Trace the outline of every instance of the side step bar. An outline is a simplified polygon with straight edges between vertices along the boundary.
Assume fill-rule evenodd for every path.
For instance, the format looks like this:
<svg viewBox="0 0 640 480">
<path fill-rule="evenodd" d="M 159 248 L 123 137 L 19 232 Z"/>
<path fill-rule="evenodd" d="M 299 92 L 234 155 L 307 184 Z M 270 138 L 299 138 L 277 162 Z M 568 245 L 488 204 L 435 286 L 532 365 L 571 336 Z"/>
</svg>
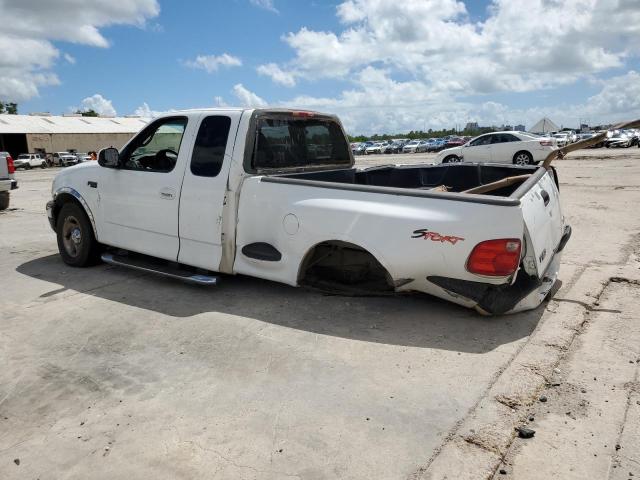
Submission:
<svg viewBox="0 0 640 480">
<path fill-rule="evenodd" d="M 112 265 L 125 267 L 149 273 L 158 274 L 167 277 L 195 284 L 208 286 L 217 285 L 219 277 L 194 273 L 189 271 L 167 265 L 150 257 L 139 258 L 113 254 L 111 253 L 104 253 L 101 257 L 102 261 Z"/>
</svg>

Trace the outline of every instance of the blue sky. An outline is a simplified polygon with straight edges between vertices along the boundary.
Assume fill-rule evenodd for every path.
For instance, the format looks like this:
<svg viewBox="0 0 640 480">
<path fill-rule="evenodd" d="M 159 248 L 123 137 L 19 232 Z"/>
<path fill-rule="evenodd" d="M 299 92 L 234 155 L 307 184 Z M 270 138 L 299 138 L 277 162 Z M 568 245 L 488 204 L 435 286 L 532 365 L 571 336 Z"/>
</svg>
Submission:
<svg viewBox="0 0 640 480">
<path fill-rule="evenodd" d="M 297 106 L 338 113 L 351 133 L 396 132 L 422 128 L 441 128 L 476 120 L 482 124 L 523 123 L 529 126 L 544 114 L 558 123 L 575 127 L 580 117 L 594 123 L 640 116 L 639 68 L 640 8 L 622 0 L 502 0 L 484 1 L 428 0 L 346 0 L 342 1 L 302 0 L 121 0 L 108 9 L 98 0 L 86 0 L 80 12 L 73 0 L 7 0 L 0 4 L 0 15 L 9 20 L 9 32 L 0 33 L 0 46 L 14 53 L 0 62 L 0 99 L 19 101 L 21 113 L 40 111 L 64 113 L 79 107 L 92 107 L 106 114 L 154 113 L 174 109 L 223 105 L 254 106 Z M 45 19 L 59 25 L 58 34 L 40 27 Z"/>
</svg>

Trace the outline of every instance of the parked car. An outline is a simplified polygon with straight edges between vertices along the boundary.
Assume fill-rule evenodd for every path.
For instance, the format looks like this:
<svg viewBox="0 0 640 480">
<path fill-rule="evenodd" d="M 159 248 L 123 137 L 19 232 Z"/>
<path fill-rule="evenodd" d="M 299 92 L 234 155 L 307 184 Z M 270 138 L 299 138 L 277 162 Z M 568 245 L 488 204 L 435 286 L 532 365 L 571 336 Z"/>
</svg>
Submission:
<svg viewBox="0 0 640 480">
<path fill-rule="evenodd" d="M 421 291 L 485 313 L 499 314 L 536 308 L 555 285 L 562 250 L 571 233 L 564 221 L 554 172 L 541 167 L 494 166 L 484 164 L 388 166 L 356 170 L 342 126 L 336 116 L 300 111 L 226 109 L 173 112 L 151 121 L 121 149 L 102 149 L 98 162 L 88 162 L 60 171 L 54 180 L 47 211 L 62 260 L 72 267 L 85 267 L 100 259 L 108 263 L 210 285 L 219 281 L 215 272 L 249 275 L 295 286 L 306 285 L 337 293 Z M 307 141 L 311 130 L 329 156 L 317 157 L 309 152 Z M 495 180 L 530 175 L 495 193 Z M 485 193 L 464 193 L 469 189 L 482 185 Z"/>
<path fill-rule="evenodd" d="M 365 148 L 365 155 L 372 154 L 380 154 L 382 153 L 383 143 L 379 142 L 377 142 Z"/>
<path fill-rule="evenodd" d="M 402 150 L 402 153 L 416 153 L 418 147 L 421 141 L 417 140 L 411 140 L 405 145 L 404 146 Z"/>
<path fill-rule="evenodd" d="M 519 132 L 505 131 L 485 134 L 477 137 L 459 147 L 449 148 L 440 152 L 436 158 L 436 163 L 473 162 L 510 163 L 520 165 L 534 164 L 544 160 L 551 151 L 557 148 L 555 141 L 549 138 L 533 137 Z"/>
<path fill-rule="evenodd" d="M 52 154 L 51 163 L 52 165 L 64 167 L 77 164 L 79 159 L 73 154 L 69 152 L 56 152 Z"/>
<path fill-rule="evenodd" d="M 608 138 L 604 142 L 604 146 L 607 148 L 628 148 L 632 146 L 635 142 L 634 141 L 633 135 L 631 135 L 625 131 L 619 130 L 614 132 L 612 136 Z"/>
<path fill-rule="evenodd" d="M 586 140 L 596 135 L 596 133 L 594 132 L 583 132 L 578 134 L 577 135 L 577 141 Z M 589 146 L 585 148 L 600 148 L 604 146 L 604 142 L 600 142 Z"/>
<path fill-rule="evenodd" d="M 570 143 L 570 139 L 568 135 L 567 134 L 562 132 L 558 132 L 551 135 L 551 138 L 555 139 L 557 146 L 561 148 L 569 144 Z"/>
<path fill-rule="evenodd" d="M 60 156 L 60 164 L 63 168 L 64 167 L 75 165 L 79 163 L 79 161 L 78 157 L 74 154 L 69 153 Z"/>
<path fill-rule="evenodd" d="M 464 145 L 464 144 L 468 141 L 461 137 L 451 137 L 446 141 L 445 146 L 445 148 L 450 148 Z"/>
<path fill-rule="evenodd" d="M 406 142 L 402 140 L 397 140 L 387 144 L 383 149 L 383 153 L 388 154 L 395 154 L 402 153 L 402 150 Z"/>
<path fill-rule="evenodd" d="M 78 163 L 81 163 L 92 160 L 91 156 L 87 153 L 76 153 L 75 155 L 78 160 L 77 164 Z"/>
<path fill-rule="evenodd" d="M 436 139 L 432 139 L 428 141 L 427 148 L 427 152 L 438 152 L 444 149 L 447 142 L 443 139 L 438 138 Z"/>
<path fill-rule="evenodd" d="M 374 144 L 372 143 L 374 142 L 366 141 L 359 144 L 354 153 L 356 155 L 364 155 L 367 147 L 368 147 Z"/>
<path fill-rule="evenodd" d="M 15 177 L 15 169 L 14 162 L 9 152 L 4 151 L 0 151 L 0 211 L 8 208 L 10 204 L 10 191 L 18 188 L 18 183 Z"/>
<path fill-rule="evenodd" d="M 39 154 L 32 154 L 19 154 L 17 158 L 13 161 L 16 169 L 22 168 L 25 169 L 30 169 L 35 167 L 46 168 L 47 164 L 46 160 Z"/>
</svg>

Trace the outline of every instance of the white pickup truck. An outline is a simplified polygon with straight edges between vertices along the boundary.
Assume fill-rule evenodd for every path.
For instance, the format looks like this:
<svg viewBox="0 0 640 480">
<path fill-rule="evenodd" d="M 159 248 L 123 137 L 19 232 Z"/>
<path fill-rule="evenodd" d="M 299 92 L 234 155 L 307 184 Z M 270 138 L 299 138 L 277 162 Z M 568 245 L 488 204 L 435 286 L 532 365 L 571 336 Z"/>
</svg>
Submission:
<svg viewBox="0 0 640 480">
<path fill-rule="evenodd" d="M 177 112 L 153 120 L 122 149 L 102 149 L 98 162 L 84 163 L 61 171 L 55 178 L 47 211 L 52 228 L 56 231 L 60 255 L 68 265 L 83 267 L 99 261 L 160 273 L 197 283 L 212 284 L 219 278 L 213 272 L 249 275 L 297 286 L 304 285 L 338 293 L 379 294 L 398 292 L 424 292 L 491 315 L 535 308 L 545 299 L 556 281 L 561 252 L 571 233 L 561 212 L 557 178 L 553 169 L 533 166 L 472 164 L 382 166 L 357 170 L 343 129 L 337 117 L 314 112 L 267 109 L 214 109 Z"/>
</svg>

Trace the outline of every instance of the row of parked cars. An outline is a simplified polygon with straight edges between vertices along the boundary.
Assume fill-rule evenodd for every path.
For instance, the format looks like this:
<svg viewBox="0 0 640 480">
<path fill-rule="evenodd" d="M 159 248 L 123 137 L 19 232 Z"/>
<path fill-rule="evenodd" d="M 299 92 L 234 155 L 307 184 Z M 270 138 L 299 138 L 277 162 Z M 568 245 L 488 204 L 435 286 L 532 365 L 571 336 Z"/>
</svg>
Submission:
<svg viewBox="0 0 640 480">
<path fill-rule="evenodd" d="M 628 148 L 634 146 L 640 146 L 640 130 L 632 129 L 626 130 L 617 130 L 613 131 L 611 136 L 601 143 L 596 144 L 591 148 L 599 148 L 603 147 L 608 148 Z M 597 132 L 587 132 L 577 133 L 574 131 L 561 131 L 559 132 L 552 132 L 544 136 L 548 138 L 554 138 L 559 147 L 562 147 L 575 142 L 593 137 Z"/>
<path fill-rule="evenodd" d="M 58 152 L 51 154 L 30 153 L 20 154 L 13 161 L 15 169 L 45 168 L 53 166 L 58 166 L 65 167 L 88 161 L 95 160 L 96 156 L 95 152 L 85 153 Z"/>
<path fill-rule="evenodd" d="M 447 148 L 462 145 L 471 138 L 469 137 L 448 136 L 440 138 L 418 139 L 413 140 L 407 139 L 396 139 L 381 141 L 368 141 L 357 143 L 351 143 L 351 148 L 354 155 L 412 153 L 437 152 Z"/>
</svg>

